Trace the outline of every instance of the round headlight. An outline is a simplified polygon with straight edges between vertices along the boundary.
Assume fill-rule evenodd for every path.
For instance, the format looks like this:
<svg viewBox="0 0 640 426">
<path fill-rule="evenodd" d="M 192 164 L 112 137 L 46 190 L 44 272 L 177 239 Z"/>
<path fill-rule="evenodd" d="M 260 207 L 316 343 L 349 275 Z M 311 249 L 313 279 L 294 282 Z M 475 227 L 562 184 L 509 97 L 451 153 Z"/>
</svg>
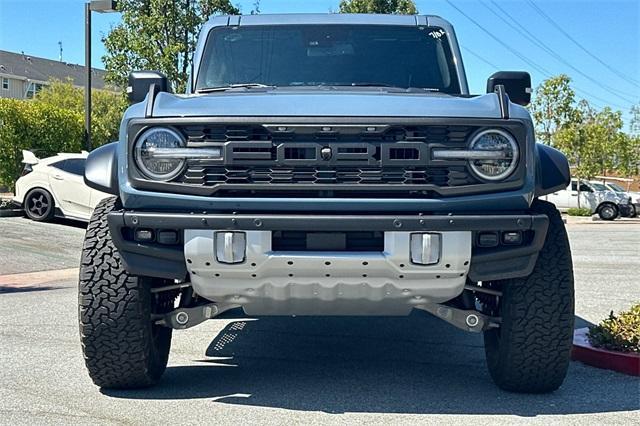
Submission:
<svg viewBox="0 0 640 426">
<path fill-rule="evenodd" d="M 177 132 L 169 128 L 156 127 L 147 130 L 140 135 L 135 144 L 135 157 L 136 163 L 144 175 L 152 179 L 166 181 L 176 177 L 183 170 L 185 163 L 185 158 L 172 158 L 165 156 L 153 155 L 160 149 L 182 148 L 186 146 L 184 138 Z"/>
<path fill-rule="evenodd" d="M 515 169 L 517 165 L 519 153 L 517 144 L 514 138 L 507 132 L 497 129 L 489 129 L 481 132 L 474 136 L 469 146 L 470 151 L 491 151 L 496 153 L 495 158 L 483 158 L 471 159 L 469 162 L 471 168 L 481 179 L 493 181 L 501 180 L 509 176 Z"/>
</svg>

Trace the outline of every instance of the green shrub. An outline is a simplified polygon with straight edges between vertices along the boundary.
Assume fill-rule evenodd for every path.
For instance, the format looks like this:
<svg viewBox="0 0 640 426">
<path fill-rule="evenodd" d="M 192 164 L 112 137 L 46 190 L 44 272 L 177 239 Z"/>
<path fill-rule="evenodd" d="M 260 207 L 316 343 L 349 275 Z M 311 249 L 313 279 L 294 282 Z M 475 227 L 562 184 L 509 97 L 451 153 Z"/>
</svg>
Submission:
<svg viewBox="0 0 640 426">
<path fill-rule="evenodd" d="M 92 149 L 104 144 L 118 140 L 119 128 L 123 113 L 127 106 L 126 98 L 120 93 L 93 89 L 92 94 Z M 35 97 L 34 102 L 72 111 L 84 116 L 84 90 L 78 87 L 74 87 L 70 81 L 52 80 Z"/>
<path fill-rule="evenodd" d="M 12 189 L 22 170 L 22 150 L 32 150 L 39 157 L 51 156 L 59 152 L 78 152 L 82 149 L 83 133 L 83 118 L 81 114 L 51 105 L 42 104 L 26 100 L 8 99 L 0 99 L 0 186 Z"/>
<path fill-rule="evenodd" d="M 608 319 L 606 319 L 599 324 L 590 328 L 588 335 L 590 341 L 593 346 L 615 351 L 640 353 L 640 303 L 633 306 L 627 311 L 623 311 L 616 316 L 611 312 Z"/>
<path fill-rule="evenodd" d="M 570 216 L 591 216 L 592 214 L 590 209 L 586 208 L 572 208 L 568 209 L 567 214 Z"/>
</svg>

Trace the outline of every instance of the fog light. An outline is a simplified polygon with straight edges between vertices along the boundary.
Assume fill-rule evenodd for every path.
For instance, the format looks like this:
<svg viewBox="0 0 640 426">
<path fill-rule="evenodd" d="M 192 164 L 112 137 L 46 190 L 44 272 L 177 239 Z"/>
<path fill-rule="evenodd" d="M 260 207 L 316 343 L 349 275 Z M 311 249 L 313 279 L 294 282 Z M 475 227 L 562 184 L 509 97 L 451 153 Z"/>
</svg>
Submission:
<svg viewBox="0 0 640 426">
<path fill-rule="evenodd" d="M 441 247 L 441 235 L 436 233 L 412 233 L 410 239 L 410 250 L 411 262 L 415 264 L 426 265 L 436 264 L 439 262 Z"/>
<path fill-rule="evenodd" d="M 245 261 L 246 243 L 245 233 L 241 232 L 216 232 L 215 236 L 216 256 L 217 262 L 230 264 L 241 263 Z"/>
<path fill-rule="evenodd" d="M 483 232 L 478 235 L 478 245 L 481 247 L 494 247 L 498 245 L 499 241 L 498 233 L 494 232 Z"/>
<path fill-rule="evenodd" d="M 507 232 L 503 232 L 502 236 L 502 240 L 504 244 L 511 245 L 518 245 L 522 243 L 522 233 L 519 231 L 511 231 Z"/>
<path fill-rule="evenodd" d="M 154 236 L 154 234 L 152 230 L 148 229 L 136 229 L 134 237 L 135 240 L 141 242 L 149 242 L 153 240 Z"/>
<path fill-rule="evenodd" d="M 166 230 L 164 231 L 159 231 L 157 236 L 157 240 L 160 244 L 173 245 L 178 243 L 178 235 L 176 231 Z"/>
</svg>

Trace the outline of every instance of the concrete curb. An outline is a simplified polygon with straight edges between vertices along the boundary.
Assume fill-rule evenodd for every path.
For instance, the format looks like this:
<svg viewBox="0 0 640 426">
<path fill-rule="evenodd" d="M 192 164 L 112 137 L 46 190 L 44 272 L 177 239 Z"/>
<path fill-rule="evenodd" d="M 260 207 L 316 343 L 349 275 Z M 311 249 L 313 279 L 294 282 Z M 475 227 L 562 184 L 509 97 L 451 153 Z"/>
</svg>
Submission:
<svg viewBox="0 0 640 426">
<path fill-rule="evenodd" d="M 590 328 L 586 327 L 574 330 L 574 336 L 571 357 L 574 361 L 578 361 L 598 368 L 611 370 L 634 376 L 640 376 L 640 354 L 617 352 L 593 347 L 586 336 Z"/>
<path fill-rule="evenodd" d="M 22 216 L 24 213 L 22 209 L 12 208 L 10 209 L 0 209 L 0 217 L 13 217 Z"/>
<path fill-rule="evenodd" d="M 70 269 L 50 270 L 22 273 L 0 275 L 0 287 L 20 288 L 30 286 L 39 286 L 53 282 L 77 278 L 79 274 L 79 268 L 68 268 Z"/>
</svg>

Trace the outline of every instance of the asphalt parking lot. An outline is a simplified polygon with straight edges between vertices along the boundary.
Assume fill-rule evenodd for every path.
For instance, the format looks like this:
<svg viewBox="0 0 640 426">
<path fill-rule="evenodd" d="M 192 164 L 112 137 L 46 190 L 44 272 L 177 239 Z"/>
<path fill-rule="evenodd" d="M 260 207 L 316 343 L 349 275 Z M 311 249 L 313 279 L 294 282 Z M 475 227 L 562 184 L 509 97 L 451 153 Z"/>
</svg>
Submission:
<svg viewBox="0 0 640 426">
<path fill-rule="evenodd" d="M 137 391 L 99 391 L 90 381 L 84 369 L 78 336 L 76 294 L 77 266 L 84 229 L 71 223 L 36 224 L 23 218 L 1 218 L 0 231 L 0 424 L 183 424 L 206 423 L 233 424 L 403 424 L 454 423 L 495 424 L 520 422 L 586 424 L 638 424 L 640 420 L 640 380 L 573 362 L 563 388 L 550 395 L 520 395 L 499 391 L 491 382 L 485 367 L 481 336 L 464 333 L 419 311 L 407 318 L 248 318 L 236 311 L 187 331 L 175 332 L 170 364 L 162 381 L 157 388 Z M 640 298 L 640 223 L 633 221 L 610 223 L 569 223 L 576 279 L 576 327 L 596 322 L 613 310 L 621 310 Z"/>
</svg>

